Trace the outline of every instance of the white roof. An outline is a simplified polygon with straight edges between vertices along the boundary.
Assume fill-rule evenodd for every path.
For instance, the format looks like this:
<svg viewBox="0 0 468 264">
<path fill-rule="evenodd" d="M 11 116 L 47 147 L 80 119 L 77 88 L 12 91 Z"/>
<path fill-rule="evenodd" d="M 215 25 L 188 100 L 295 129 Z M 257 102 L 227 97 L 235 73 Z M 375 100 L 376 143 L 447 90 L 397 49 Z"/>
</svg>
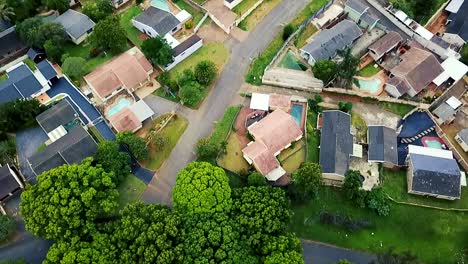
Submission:
<svg viewBox="0 0 468 264">
<path fill-rule="evenodd" d="M 132 110 L 136 116 L 137 116 L 140 122 L 142 122 L 153 116 L 154 114 L 153 110 L 142 100 L 139 101 L 135 103 L 128 107 Z"/>
<path fill-rule="evenodd" d="M 462 79 L 464 75 L 468 72 L 468 66 L 461 62 L 455 58 L 451 57 L 448 57 L 441 65 L 444 70 L 439 76 L 434 79 L 434 83 L 437 85 L 441 85 L 444 82 L 449 78 L 451 78 L 456 82 L 457 82 Z"/>
<path fill-rule="evenodd" d="M 191 18 L 192 18 L 191 14 L 184 10 L 181 11 L 177 14 L 174 16 L 181 22 L 185 22 L 189 20 Z"/>
<path fill-rule="evenodd" d="M 462 171 L 461 172 L 461 186 L 467 186 L 466 173 Z"/>
<path fill-rule="evenodd" d="M 453 159 L 453 155 L 451 151 L 447 150 L 433 148 L 425 147 L 414 145 L 409 145 L 409 154 L 417 154 L 427 156 L 438 157 L 440 158 Z"/>
<path fill-rule="evenodd" d="M 405 21 L 406 17 L 407 19 L 408 17 L 403 11 L 399 10 L 398 11 L 394 13 L 397 18 L 402 21 Z"/>
<path fill-rule="evenodd" d="M 65 128 L 61 125 L 60 126 L 53 130 L 47 134 L 52 143 L 53 142 L 54 142 L 60 138 L 67 134 L 67 132 Z"/>
<path fill-rule="evenodd" d="M 423 27 L 419 25 L 418 25 L 415 30 L 415 32 L 427 40 L 430 40 L 434 35 L 434 34 L 430 32 L 430 31 Z"/>
<path fill-rule="evenodd" d="M 169 33 L 167 33 L 164 37 L 164 38 L 172 49 L 179 45 L 181 43 L 176 39 Z"/>
<path fill-rule="evenodd" d="M 270 181 L 276 181 L 283 176 L 287 172 L 280 166 L 270 172 L 266 175 L 264 176 Z"/>
<path fill-rule="evenodd" d="M 268 111 L 269 109 L 269 96 L 268 94 L 252 93 L 251 101 L 250 104 L 250 108 L 252 109 Z"/>
<path fill-rule="evenodd" d="M 363 149 L 362 145 L 357 144 L 353 144 L 353 151 L 352 156 L 355 157 L 362 158 L 363 156 Z"/>
<path fill-rule="evenodd" d="M 464 1 L 465 0 L 452 0 L 447 6 L 445 9 L 447 11 L 453 13 L 457 13 Z"/>
<path fill-rule="evenodd" d="M 456 97 L 452 96 L 445 102 L 451 107 L 455 110 L 459 108 L 462 104 Z"/>
</svg>

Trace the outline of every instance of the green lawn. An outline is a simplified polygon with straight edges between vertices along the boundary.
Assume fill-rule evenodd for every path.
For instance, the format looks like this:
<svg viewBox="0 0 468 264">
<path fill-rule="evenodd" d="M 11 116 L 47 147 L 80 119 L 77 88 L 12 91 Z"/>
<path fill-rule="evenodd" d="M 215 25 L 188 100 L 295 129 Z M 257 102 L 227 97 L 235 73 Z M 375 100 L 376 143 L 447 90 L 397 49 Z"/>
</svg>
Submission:
<svg viewBox="0 0 468 264">
<path fill-rule="evenodd" d="M 36 70 L 36 66 L 35 62 L 28 58 L 23 61 L 32 71 Z"/>
<path fill-rule="evenodd" d="M 320 138 L 320 134 L 318 130 L 316 129 L 317 121 L 318 114 L 316 112 L 312 111 L 309 110 L 307 114 L 307 122 L 306 126 L 307 134 L 307 161 L 310 162 L 318 163 L 319 161 L 319 152 Z"/>
<path fill-rule="evenodd" d="M 210 137 L 210 141 L 215 144 L 219 145 L 223 141 L 225 140 L 228 134 L 232 127 L 232 125 L 236 118 L 240 110 L 240 106 L 231 106 L 229 107 L 228 107 L 221 120 L 217 122 L 213 131 Z"/>
<path fill-rule="evenodd" d="M 74 43 L 69 42 L 64 47 L 65 51 L 64 54 L 68 54 L 71 57 L 81 57 L 86 60 L 86 64 L 84 66 L 84 70 L 86 74 L 92 71 L 100 65 L 110 60 L 114 56 L 110 54 L 101 53 L 98 57 L 90 58 L 90 51 L 92 48 L 89 42 L 84 42 L 79 45 L 75 45 Z"/>
<path fill-rule="evenodd" d="M 6 74 L 7 73 L 3 73 L 1 74 L 0 75 L 0 81 L 7 80 L 8 78 Z"/>
<path fill-rule="evenodd" d="M 255 3 L 259 1 L 260 0 L 243 0 L 243 1 L 233 8 L 232 11 L 239 15 L 240 16 L 248 11 Z"/>
<path fill-rule="evenodd" d="M 309 23 L 298 35 L 295 41 L 295 45 L 297 48 L 301 48 L 305 46 L 306 44 L 307 39 L 317 32 L 318 29 L 311 23 Z"/>
<path fill-rule="evenodd" d="M 284 160 L 280 161 L 281 164 L 283 168 L 288 174 L 292 174 L 294 172 L 299 168 L 301 164 L 305 162 L 306 149 L 303 146 L 303 144 L 298 144 L 303 147 L 301 147 L 298 149 Z M 280 155 L 283 154 L 282 152 Z"/>
<path fill-rule="evenodd" d="M 178 0 L 173 2 L 181 9 L 186 11 L 192 15 L 193 27 L 194 27 L 200 22 L 204 15 L 202 12 L 194 8 L 184 0 Z"/>
<path fill-rule="evenodd" d="M 280 31 L 275 37 L 266 49 L 257 57 L 253 60 L 245 77 L 246 82 L 256 85 L 261 85 L 262 81 L 262 77 L 265 69 L 280 49 L 284 43 L 284 41 L 282 38 L 282 31 Z M 314 0 L 306 6 L 290 24 L 296 29 L 327 2 L 327 0 Z"/>
<path fill-rule="evenodd" d="M 138 6 L 134 5 L 128 9 L 120 15 L 120 24 L 125 31 L 128 39 L 137 47 L 141 47 L 143 40 L 140 39 L 141 32 L 132 25 L 131 19 L 132 19 L 142 12 L 140 8 Z"/>
<path fill-rule="evenodd" d="M 101 133 L 99 131 L 95 126 L 89 126 L 89 131 L 90 133 L 98 143 L 100 142 L 104 142 L 105 140 Z"/>
<path fill-rule="evenodd" d="M 146 185 L 134 175 L 133 174 L 129 174 L 124 180 L 117 188 L 119 192 L 118 202 L 119 206 L 119 210 L 123 208 L 126 204 L 130 203 L 135 202 L 141 199 L 141 197 L 146 188 Z"/>
<path fill-rule="evenodd" d="M 249 171 L 250 166 L 244 158 L 243 155 L 240 142 L 235 132 L 232 132 L 227 140 L 228 144 L 227 143 L 226 153 L 221 156 L 218 160 L 218 165 L 230 171 L 237 173 L 241 173 Z"/>
<path fill-rule="evenodd" d="M 142 163 L 147 168 L 151 170 L 155 170 L 159 169 L 164 162 L 169 156 L 175 146 L 184 132 L 188 125 L 188 121 L 180 115 L 176 115 L 159 133 L 165 138 L 167 139 L 167 143 L 163 146 L 161 150 L 157 150 L 151 147 L 150 148 L 150 159 Z M 156 118 L 155 123 L 157 122 L 158 118 Z"/>
<path fill-rule="evenodd" d="M 435 264 L 454 263 L 459 260 L 461 251 L 468 248 L 468 213 L 450 212 L 404 205 L 392 204 L 390 216 L 381 218 L 369 210 L 355 207 L 343 194 L 339 188 L 323 187 L 318 199 L 303 205 L 294 207 L 294 216 L 290 229 L 297 233 L 299 237 L 325 242 L 348 248 L 374 252 L 384 252 L 393 247 L 399 253 L 409 250 L 422 262 Z M 348 215 L 354 219 L 363 219 L 371 222 L 374 227 L 355 232 L 351 232 L 343 229 L 322 224 L 319 220 L 320 211 L 326 211 Z M 404 178 L 393 181 L 387 180 L 383 184 L 385 191 L 402 197 L 406 196 L 410 199 L 424 200 L 427 198 L 421 197 L 416 198 L 404 195 L 406 187 L 403 183 L 407 177 L 398 174 L 385 177 L 387 178 L 396 176 Z M 465 190 L 465 200 L 467 195 Z M 460 203 L 466 204 L 466 201 Z"/>
<path fill-rule="evenodd" d="M 374 65 L 376 64 L 372 63 L 366 66 L 358 72 L 358 74 L 359 76 L 368 77 L 374 76 L 376 74 L 381 70 L 381 67 L 380 66 L 374 67 Z"/>
<path fill-rule="evenodd" d="M 399 115 L 403 117 L 405 115 L 415 108 L 415 106 L 397 103 L 383 102 L 379 102 L 378 104 L 381 109 L 382 107 L 382 109 L 393 113 Z"/>
</svg>

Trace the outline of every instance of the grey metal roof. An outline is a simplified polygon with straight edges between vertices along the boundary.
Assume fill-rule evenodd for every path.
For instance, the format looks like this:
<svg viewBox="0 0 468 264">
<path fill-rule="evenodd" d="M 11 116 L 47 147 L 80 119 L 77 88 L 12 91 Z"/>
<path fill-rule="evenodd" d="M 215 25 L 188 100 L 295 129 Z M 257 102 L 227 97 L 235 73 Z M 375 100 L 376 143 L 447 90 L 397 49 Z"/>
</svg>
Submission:
<svg viewBox="0 0 468 264">
<path fill-rule="evenodd" d="M 352 43 L 362 35 L 362 32 L 355 22 L 348 20 L 343 20 L 333 27 L 322 31 L 317 34 L 310 43 L 303 47 L 302 50 L 311 55 L 315 60 L 326 59 L 330 59 L 335 57 L 338 50 L 341 50 L 352 44 Z"/>
<path fill-rule="evenodd" d="M 154 29 L 160 36 L 164 36 L 164 35 L 172 30 L 180 24 L 179 20 L 172 14 L 163 10 L 156 8 L 151 6 L 143 12 L 133 19 L 134 20 L 150 27 Z"/>
<path fill-rule="evenodd" d="M 433 114 L 440 118 L 443 122 L 451 120 L 454 117 L 456 113 L 454 109 L 451 106 L 444 102 L 436 108 L 433 112 Z"/>
<path fill-rule="evenodd" d="M 461 129 L 463 130 L 459 131 L 458 135 L 464 142 L 468 144 L 468 128 L 464 128 L 466 129 Z"/>
<path fill-rule="evenodd" d="M 398 163 L 397 142 L 397 138 L 396 131 L 391 128 L 383 126 L 369 126 L 368 129 L 368 160 L 373 161 L 388 162 L 397 165 Z"/>
<path fill-rule="evenodd" d="M 79 163 L 84 159 L 88 157 L 93 156 L 97 149 L 97 145 L 95 141 L 83 127 L 77 126 L 71 130 L 64 136 L 59 139 L 48 146 L 40 152 L 35 154 L 28 159 L 29 162 L 33 171 L 38 175 L 43 172 L 65 164 L 70 164 Z"/>
<path fill-rule="evenodd" d="M 319 162 L 322 167 L 322 171 L 325 173 L 335 173 L 343 176 L 348 171 L 350 155 L 353 153 L 353 143 L 352 136 L 350 132 L 351 122 L 351 118 L 349 114 L 336 110 L 330 111 L 322 111 L 322 123 L 320 145 L 320 155 Z"/>
<path fill-rule="evenodd" d="M 12 101 L 19 99 L 29 98 L 33 94 L 41 90 L 42 86 L 29 68 L 29 67 L 24 64 L 19 66 L 13 70 L 7 73 L 8 79 L 0 83 L 0 103 Z"/>
<path fill-rule="evenodd" d="M 448 18 L 450 22 L 447 26 L 446 32 L 459 35 L 463 40 L 468 41 L 468 16 L 466 15 L 468 11 L 468 1 L 464 1 L 457 13 L 451 13 Z"/>
<path fill-rule="evenodd" d="M 52 131 L 58 127 L 66 124 L 76 119 L 79 116 L 67 100 L 61 100 L 60 102 L 49 109 L 45 111 L 36 117 L 36 120 L 46 133 L 48 133 Z"/>
<path fill-rule="evenodd" d="M 16 189 L 21 187 L 20 186 L 11 173 L 8 164 L 0 168 L 0 200 L 4 197 L 10 195 L 8 194 L 12 192 Z"/>
<path fill-rule="evenodd" d="M 15 26 L 14 26 L 0 32 L 0 58 L 4 57 L 8 57 L 11 54 L 19 50 L 26 49 L 27 46 L 21 41 L 18 35 L 15 30 Z"/>
<path fill-rule="evenodd" d="M 361 14 L 365 12 L 368 8 L 369 7 L 365 5 L 361 2 L 357 0 L 348 0 L 345 5 L 351 8 L 357 12 Z"/>
<path fill-rule="evenodd" d="M 178 45 L 173 49 L 173 55 L 174 57 L 177 56 L 182 53 L 186 50 L 193 46 L 195 44 L 202 40 L 201 39 L 200 37 L 194 34 L 195 35 L 193 35 Z"/>
<path fill-rule="evenodd" d="M 46 80 L 50 80 L 58 75 L 56 71 L 53 67 L 48 60 L 43 60 L 36 65 L 37 69 L 39 70 Z"/>
<path fill-rule="evenodd" d="M 365 22 L 369 25 L 372 25 L 378 21 L 379 19 L 371 15 L 371 14 L 367 12 L 363 14 L 360 18 L 361 20 Z"/>
<path fill-rule="evenodd" d="M 84 34 L 95 26 L 95 23 L 86 15 L 71 9 L 69 9 L 54 20 L 55 22 L 61 24 L 65 29 L 68 34 L 74 38 L 78 38 L 84 35 Z"/>
<path fill-rule="evenodd" d="M 448 196 L 458 198 L 460 197 L 461 187 L 460 183 L 461 181 L 461 173 L 457 163 L 454 159 L 449 159 L 423 155 L 417 154 L 410 154 L 410 159 L 413 166 L 413 177 L 411 189 L 414 191 L 431 194 Z"/>
</svg>

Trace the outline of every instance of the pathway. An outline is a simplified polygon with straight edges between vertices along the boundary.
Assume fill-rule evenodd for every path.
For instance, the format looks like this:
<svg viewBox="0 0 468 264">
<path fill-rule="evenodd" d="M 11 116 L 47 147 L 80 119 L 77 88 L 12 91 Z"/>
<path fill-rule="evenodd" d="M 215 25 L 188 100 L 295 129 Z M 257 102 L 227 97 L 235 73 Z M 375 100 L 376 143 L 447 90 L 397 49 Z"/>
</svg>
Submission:
<svg viewBox="0 0 468 264">
<path fill-rule="evenodd" d="M 281 31 L 283 25 L 292 20 L 311 0 L 297 0 L 293 1 L 283 1 L 274 8 L 257 26 L 242 43 L 231 38 L 225 43 L 229 47 L 231 56 L 209 96 L 195 113 L 187 112 L 190 123 L 188 127 L 169 157 L 153 178 L 143 196 L 144 201 L 151 203 L 158 203 L 171 204 L 172 188 L 175 184 L 177 173 L 190 162 L 195 158 L 194 148 L 196 143 L 199 138 L 208 136 L 214 128 L 214 122 L 220 119 L 229 105 L 241 102 L 241 98 L 236 96 L 244 81 L 244 76 L 251 62 L 251 58 L 255 57 L 268 46 L 277 33 Z"/>
</svg>

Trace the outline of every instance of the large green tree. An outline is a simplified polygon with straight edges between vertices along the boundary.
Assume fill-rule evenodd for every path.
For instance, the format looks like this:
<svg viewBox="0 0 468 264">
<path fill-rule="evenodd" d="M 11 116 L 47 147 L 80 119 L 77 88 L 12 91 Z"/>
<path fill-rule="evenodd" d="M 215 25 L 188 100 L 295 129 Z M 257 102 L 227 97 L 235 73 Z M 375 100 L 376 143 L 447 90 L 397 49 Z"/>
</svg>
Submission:
<svg viewBox="0 0 468 264">
<path fill-rule="evenodd" d="M 70 5 L 70 0 L 42 0 L 42 4 L 46 6 L 49 9 L 56 10 L 62 13 L 68 9 L 69 9 Z"/>
<path fill-rule="evenodd" d="M 31 46 L 38 48 L 44 48 L 46 42 L 50 41 L 58 48 L 62 48 L 62 46 L 65 42 L 67 37 L 65 30 L 62 25 L 54 22 L 44 22 L 43 18 L 37 17 L 33 17 L 25 20 L 17 25 L 16 30 L 20 38 L 26 43 Z"/>
<path fill-rule="evenodd" d="M 37 177 L 37 184 L 33 185 L 27 185 L 25 190 L 21 195 L 20 212 L 25 222 L 27 230 L 36 235 L 48 239 L 57 239 L 70 238 L 76 236 L 85 237 L 91 235 L 95 230 L 96 220 L 101 217 L 105 217 L 113 212 L 117 206 L 116 199 L 118 195 L 112 173 L 107 173 L 101 168 L 93 167 L 91 158 L 85 160 L 79 165 L 64 165 L 45 172 Z"/>
<path fill-rule="evenodd" d="M 83 6 L 82 12 L 92 19 L 94 22 L 98 22 L 106 18 L 111 15 L 112 15 L 113 11 L 113 7 L 111 1 L 112 0 L 96 0 L 92 1 L 86 1 Z"/>
<path fill-rule="evenodd" d="M 105 141 L 98 144 L 98 148 L 94 156 L 96 163 L 100 164 L 107 172 L 113 172 L 116 178 L 116 182 L 122 182 L 126 176 L 127 177 L 131 170 L 130 163 L 131 163 L 131 159 L 128 153 L 119 151 L 119 143 L 115 141 Z"/>
<path fill-rule="evenodd" d="M 2 242 L 8 238 L 15 230 L 16 226 L 15 220 L 6 215 L 0 214 L 0 242 Z"/>
<path fill-rule="evenodd" d="M 93 33 L 90 37 L 92 46 L 96 48 L 102 49 L 108 51 L 113 54 L 118 54 L 126 48 L 127 44 L 127 39 L 124 30 L 120 24 L 118 16 L 110 16 L 102 20 L 97 23 L 93 30 Z"/>
<path fill-rule="evenodd" d="M 180 98 L 182 103 L 185 104 L 189 106 L 195 106 L 201 100 L 203 91 L 205 89 L 202 85 L 195 81 L 191 81 L 191 82 L 184 83 L 180 88 L 178 94 Z"/>
<path fill-rule="evenodd" d="M 9 14 L 9 17 L 13 22 L 18 23 L 28 18 L 32 17 L 37 13 L 36 9 L 40 6 L 40 1 L 36 0 L 4 0 L 4 2 L 5 6 L 10 8 L 13 9 L 13 15 Z"/>
<path fill-rule="evenodd" d="M 229 180 L 223 169 L 212 165 L 206 162 L 192 162 L 186 166 L 183 170 L 179 172 L 173 192 L 173 203 L 176 210 L 189 214 L 194 213 L 204 213 L 227 212 L 232 208 L 231 190 L 229 184 Z"/>
<path fill-rule="evenodd" d="M 172 49 L 164 38 L 158 36 L 154 38 L 149 38 L 144 41 L 143 42 L 141 47 L 143 52 L 147 58 L 151 60 L 153 64 L 157 64 L 163 67 L 167 65 L 173 61 L 173 56 Z"/>
<path fill-rule="evenodd" d="M 355 202 L 358 206 L 363 207 L 365 207 L 365 199 L 366 193 L 362 188 L 362 186 L 361 175 L 359 171 L 350 170 L 345 173 L 345 177 L 343 185 L 343 190 L 347 198 Z"/>
<path fill-rule="evenodd" d="M 330 60 L 318 60 L 314 65 L 312 69 L 315 77 L 323 81 L 325 86 L 328 82 L 329 82 L 334 79 L 337 73 L 337 65 L 334 61 Z"/>
<path fill-rule="evenodd" d="M 62 65 L 62 69 L 63 73 L 70 77 L 71 79 L 76 80 L 80 80 L 83 76 L 85 74 L 85 70 L 84 68 L 86 61 L 84 58 L 80 57 L 67 57 L 64 61 Z"/>
<path fill-rule="evenodd" d="M 339 80 L 338 81 L 339 85 L 347 89 L 350 89 L 352 85 L 353 81 L 353 77 L 358 74 L 357 68 L 360 62 L 359 58 L 356 58 L 356 57 L 352 55 L 351 50 L 350 48 L 346 48 L 348 49 L 338 51 L 338 55 L 342 58 L 341 62 L 338 64 L 337 69 L 337 76 Z"/>
<path fill-rule="evenodd" d="M 216 66 L 213 61 L 205 60 L 200 62 L 195 66 L 195 69 L 194 71 L 196 79 L 200 84 L 204 85 L 208 85 L 212 83 L 215 79 L 218 71 Z"/>
<path fill-rule="evenodd" d="M 123 132 L 117 133 L 116 137 L 117 141 L 126 145 L 137 160 L 145 160 L 147 159 L 149 155 L 149 151 L 146 145 L 146 140 L 137 136 L 133 133 L 129 131 L 125 131 Z"/>
<path fill-rule="evenodd" d="M 0 131 L 14 133 L 23 128 L 31 127 L 37 124 L 35 117 L 48 108 L 42 105 L 41 105 L 39 101 L 35 99 L 31 99 L 29 100 L 17 100 L 1 104 L 0 105 Z"/>
<path fill-rule="evenodd" d="M 316 197 L 317 197 L 319 189 L 322 184 L 322 173 L 320 165 L 316 163 L 307 162 L 301 165 L 299 169 L 292 174 L 292 189 L 293 197 L 298 201 L 307 201 Z"/>
<path fill-rule="evenodd" d="M 9 6 L 5 3 L 1 1 L 0 2 L 0 20 L 8 21 L 12 21 L 11 20 L 15 14 L 14 10 L 13 8 Z"/>
<path fill-rule="evenodd" d="M 242 263 L 244 264 L 257 263 L 256 259 L 240 239 L 239 229 L 239 225 L 223 213 L 208 214 L 197 214 L 187 218 L 184 224 L 185 229 L 184 244 L 184 252 L 185 254 L 184 263 Z"/>
</svg>

